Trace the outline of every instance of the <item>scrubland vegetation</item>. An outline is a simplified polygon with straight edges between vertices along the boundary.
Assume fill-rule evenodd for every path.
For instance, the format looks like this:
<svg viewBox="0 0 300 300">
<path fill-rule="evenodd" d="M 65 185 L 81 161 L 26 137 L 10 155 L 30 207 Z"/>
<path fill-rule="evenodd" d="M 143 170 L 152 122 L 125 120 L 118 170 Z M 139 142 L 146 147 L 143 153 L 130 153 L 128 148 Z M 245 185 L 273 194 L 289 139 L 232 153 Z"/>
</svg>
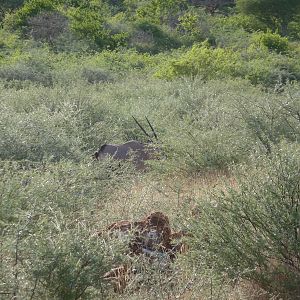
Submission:
<svg viewBox="0 0 300 300">
<path fill-rule="evenodd" d="M 239 0 L 235 1 L 135 0 L 114 1 L 56 0 L 0 1 L 0 164 L 0 299 L 300 299 L 300 4 L 295 0 Z M 173 227 L 190 233 L 185 239 L 190 249 L 164 270 L 142 257 L 127 257 L 125 241 L 96 235 L 111 223 L 123 219 L 136 220 L 153 211 L 161 211 L 168 216 Z M 121 166 L 111 159 L 96 162 L 91 155 L 104 143 L 121 143 L 133 139 L 147 143 L 147 138 L 132 120 L 133 115 L 146 125 L 145 116 L 150 119 L 158 134 L 162 159 L 150 161 L 148 172 L 137 172 L 129 161 Z M 125 263 L 132 263 L 138 271 L 131 279 L 123 294 L 114 293 L 111 284 L 103 279 L 103 275 L 112 268 Z"/>
</svg>

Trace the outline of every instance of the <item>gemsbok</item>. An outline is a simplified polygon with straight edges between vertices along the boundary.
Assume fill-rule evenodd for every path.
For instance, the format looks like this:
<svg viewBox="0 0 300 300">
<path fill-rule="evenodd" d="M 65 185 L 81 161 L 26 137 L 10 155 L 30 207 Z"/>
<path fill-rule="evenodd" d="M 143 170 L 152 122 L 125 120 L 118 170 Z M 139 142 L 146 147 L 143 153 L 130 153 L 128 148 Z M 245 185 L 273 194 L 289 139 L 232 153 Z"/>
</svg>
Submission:
<svg viewBox="0 0 300 300">
<path fill-rule="evenodd" d="M 139 127 L 148 138 L 148 143 L 142 143 L 136 140 L 132 140 L 121 144 L 105 144 L 101 146 L 99 150 L 95 152 L 94 156 L 97 160 L 101 160 L 106 158 L 109 156 L 117 160 L 127 160 L 132 159 L 136 169 L 139 170 L 145 170 L 145 161 L 154 158 L 155 154 L 159 152 L 158 148 L 153 145 L 154 143 L 152 138 L 137 120 L 134 116 L 133 118 Z M 157 135 L 153 127 L 147 117 L 146 118 L 147 122 L 152 131 L 154 139 L 158 140 Z"/>
</svg>

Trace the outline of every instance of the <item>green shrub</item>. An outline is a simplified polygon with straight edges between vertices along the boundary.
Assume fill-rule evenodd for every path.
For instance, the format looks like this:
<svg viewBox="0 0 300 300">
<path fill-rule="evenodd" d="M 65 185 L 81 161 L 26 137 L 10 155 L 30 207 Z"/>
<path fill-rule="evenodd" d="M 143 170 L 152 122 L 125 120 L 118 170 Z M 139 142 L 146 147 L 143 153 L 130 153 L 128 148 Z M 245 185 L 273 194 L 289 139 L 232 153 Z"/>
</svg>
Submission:
<svg viewBox="0 0 300 300">
<path fill-rule="evenodd" d="M 147 141 L 147 137 L 141 132 L 132 119 L 132 114 L 143 122 L 145 115 L 149 117 L 165 147 L 171 163 L 185 169 L 202 170 L 206 168 L 225 168 L 234 163 L 244 161 L 252 152 L 266 153 L 265 137 L 273 143 L 277 143 L 283 138 L 293 141 L 299 138 L 297 119 L 298 105 L 296 101 L 298 90 L 288 84 L 281 94 L 265 94 L 245 80 L 213 80 L 206 82 L 196 76 L 193 81 L 186 79 L 175 79 L 170 82 L 151 78 L 140 71 L 136 74 L 132 74 L 125 79 L 123 75 L 126 70 L 138 67 L 138 63 L 151 63 L 150 57 L 132 52 L 104 52 L 94 57 L 85 57 L 86 61 L 81 62 L 87 69 L 100 71 L 98 75 L 102 78 L 102 70 L 107 70 L 107 66 L 113 66 L 115 70 L 105 71 L 108 75 L 112 74 L 114 81 L 107 84 L 89 84 L 81 78 L 83 68 L 78 66 L 69 74 L 62 71 L 59 76 L 67 78 L 50 88 L 39 86 L 30 86 L 22 90 L 8 89 L 0 85 L 3 98 L 1 105 L 0 128 L 0 158 L 7 159 L 41 161 L 48 159 L 55 161 L 68 160 L 79 161 L 87 153 L 93 154 L 104 143 L 120 143 L 132 139 Z M 119 75 L 113 75 L 116 69 Z M 290 106 L 285 106 L 287 100 Z"/>
<path fill-rule="evenodd" d="M 37 60 L 29 59 L 24 62 L 18 62 L 14 64 L 10 65 L 3 65 L 0 69 L 0 79 L 5 80 L 11 86 L 21 87 L 20 82 L 28 81 L 36 84 L 40 84 L 47 87 L 52 86 L 53 82 L 52 71 L 47 64 Z"/>
<path fill-rule="evenodd" d="M 243 77 L 248 79 L 254 84 L 262 84 L 267 87 L 273 87 L 277 84 L 284 84 L 288 82 L 296 81 L 300 79 L 300 69 L 299 60 L 297 59 L 297 55 L 291 56 L 286 56 L 281 54 L 273 53 L 275 52 L 269 53 L 268 49 L 254 49 L 251 45 L 247 51 L 242 54 L 242 55 L 246 60 L 243 65 L 242 74 L 243 72 Z"/>
<path fill-rule="evenodd" d="M 30 251 L 26 254 L 30 257 L 26 261 L 26 274 L 31 280 L 31 282 L 38 282 L 34 287 L 34 292 L 37 297 L 43 297 L 48 296 L 52 299 L 89 299 L 92 297 L 100 297 L 100 299 L 105 299 L 107 295 L 108 291 L 107 285 L 103 278 L 104 273 L 111 269 L 107 256 L 109 255 L 107 245 L 103 240 L 99 240 L 96 236 L 92 237 L 83 229 L 77 230 L 69 230 L 56 236 L 51 235 L 46 232 L 38 232 L 38 236 L 30 238 L 26 241 L 30 246 Z"/>
<path fill-rule="evenodd" d="M 193 46 L 190 50 L 178 52 L 174 57 L 176 58 L 171 57 L 161 64 L 155 74 L 157 78 L 173 79 L 177 77 L 191 77 L 200 76 L 204 79 L 234 78 L 238 77 L 250 80 L 253 85 L 261 84 L 267 87 L 273 87 L 277 84 L 284 84 L 288 82 L 298 81 L 300 78 L 300 65 L 296 55 L 291 52 L 289 56 L 268 51 L 266 47 L 257 47 L 253 44 L 243 50 L 233 50 L 229 48 L 210 48 L 207 42 L 201 44 Z"/>
<path fill-rule="evenodd" d="M 250 280 L 272 293 L 276 295 L 280 294 L 284 299 L 296 299 L 300 292 L 299 287 L 300 274 L 299 265 L 300 244 L 299 235 L 300 216 L 299 211 L 300 150 L 298 144 L 283 144 L 268 158 L 263 157 L 252 161 L 252 167 L 244 167 L 241 172 L 236 174 L 237 178 L 237 183 L 235 187 L 229 187 L 223 192 L 209 196 L 207 201 L 200 203 L 201 216 L 195 222 L 194 232 L 195 236 L 195 250 L 199 258 L 207 267 L 211 268 L 218 274 L 226 274 L 231 278 L 242 278 Z"/>
<path fill-rule="evenodd" d="M 51 44 L 54 43 L 57 38 L 62 34 L 68 30 L 68 21 L 66 17 L 61 14 L 57 12 L 52 12 L 44 11 L 29 18 L 27 22 L 28 24 L 27 34 L 35 40 L 40 41 L 47 42 Z"/>
<path fill-rule="evenodd" d="M 293 21 L 288 24 L 288 36 L 292 38 L 292 39 L 299 40 L 300 40 L 300 17 L 298 17 L 298 21 Z"/>
<path fill-rule="evenodd" d="M 106 82 L 110 82 L 113 80 L 110 74 L 101 69 L 91 68 L 84 68 L 82 72 L 82 77 L 88 82 L 92 84 L 97 83 Z"/>
<path fill-rule="evenodd" d="M 235 24 L 234 19 L 232 22 L 232 17 L 217 16 L 213 17 L 211 16 L 208 20 L 209 31 L 211 36 L 216 43 L 212 45 L 222 48 L 228 48 L 233 50 L 237 50 L 244 49 L 248 47 L 250 43 L 250 33 L 245 29 L 241 25 Z"/>
<path fill-rule="evenodd" d="M 1 285 L 2 291 L 23 299 L 29 298 L 38 299 L 48 297 L 52 299 L 94 299 L 105 298 L 108 288 L 103 278 L 104 273 L 120 262 L 122 250 L 120 245 L 105 240 L 97 235 L 97 230 L 106 226 L 107 218 L 107 213 L 96 212 L 100 206 L 104 207 L 107 202 L 113 200 L 113 192 L 120 187 L 127 181 L 124 170 L 119 169 L 119 176 L 110 172 L 107 167 L 114 162 L 98 162 L 94 164 L 86 162 L 79 164 L 64 161 L 59 164 L 23 162 L 18 163 L 1 161 L 0 166 L 0 187 L 1 199 L 0 228 L 2 257 L 1 264 Z"/>
<path fill-rule="evenodd" d="M 166 26 L 160 26 L 151 22 L 143 20 L 142 21 L 138 20 L 133 24 L 133 28 L 128 41 L 128 46 L 134 48 L 140 52 L 148 52 L 152 54 L 156 54 L 173 48 L 177 48 L 182 45 L 178 36 L 175 31 L 170 30 L 170 28 Z"/>
<path fill-rule="evenodd" d="M 96 47 L 95 43 L 87 38 L 79 37 L 76 33 L 69 30 L 67 30 L 63 32 L 58 36 L 57 36 L 55 40 L 51 42 L 50 46 L 53 51 L 58 54 L 61 53 L 66 53 L 70 54 L 70 56 L 67 60 L 71 60 L 71 54 L 81 54 L 83 53 L 87 55 L 87 54 L 91 52 L 91 50 L 96 48 Z"/>
<path fill-rule="evenodd" d="M 82 5 L 78 7 L 70 7 L 67 13 L 70 21 L 70 27 L 72 31 L 79 35 L 79 37 L 87 39 L 93 41 L 99 49 L 108 48 L 113 49 L 117 47 L 126 45 L 127 34 L 124 32 L 112 32 L 108 23 L 110 15 L 110 11 L 108 5 L 102 1 L 98 3 L 94 2 L 86 3 L 82 3 Z"/>
<path fill-rule="evenodd" d="M 211 79 L 224 78 L 234 76 L 238 76 L 241 62 L 239 54 L 231 50 L 219 48 L 214 49 L 209 47 L 208 42 L 197 45 L 195 45 L 178 59 L 174 59 L 168 62 L 156 73 L 156 77 L 171 79 L 180 76 L 194 76 L 199 75 L 205 79 Z"/>
<path fill-rule="evenodd" d="M 172 19 L 176 18 L 179 13 L 187 7 L 187 0 L 170 0 L 166 1 L 160 0 L 151 0 L 142 5 L 137 8 L 136 13 L 137 17 L 142 20 L 148 20 L 152 23 L 161 24 L 168 24 L 172 23 Z"/>
<path fill-rule="evenodd" d="M 0 132 L 0 159 L 4 159 L 40 161 L 44 160 L 59 161 L 66 159 L 77 161 L 84 157 L 86 150 L 91 155 L 106 141 L 113 142 L 112 138 L 118 133 L 118 139 L 124 140 L 124 130 L 117 121 L 121 116 L 116 114 L 117 108 L 117 102 L 112 104 L 108 91 L 111 87 L 105 88 L 99 102 L 99 91 L 95 88 L 81 80 L 79 86 L 78 82 L 69 83 L 70 89 L 63 88 L 59 85 L 52 89 L 39 86 L 29 86 L 25 89 L 21 90 L 8 89 L 2 85 L 1 89 L 6 100 L 1 103 Z"/>
<path fill-rule="evenodd" d="M 251 32 L 263 31 L 267 31 L 268 27 L 262 22 L 252 15 L 236 15 L 229 17 L 224 20 L 227 23 L 232 25 L 236 27 L 241 27 L 244 29 L 248 32 L 253 33 Z"/>
<path fill-rule="evenodd" d="M 88 63 L 104 69 L 107 69 L 119 73 L 119 72 L 123 73 L 137 70 L 148 69 L 152 66 L 154 66 L 156 62 L 156 57 L 151 56 L 147 53 L 142 53 L 144 54 L 138 53 L 136 50 L 130 49 L 128 50 L 124 50 L 116 51 L 118 50 L 110 51 L 103 51 L 94 56 L 92 56 L 88 59 Z"/>
<path fill-rule="evenodd" d="M 265 32 L 267 33 L 257 33 L 253 35 L 252 39 L 254 44 L 260 47 L 265 47 L 271 51 L 274 51 L 278 53 L 284 53 L 288 52 L 289 48 L 288 38 L 282 37 L 278 34 L 270 32 Z"/>
<path fill-rule="evenodd" d="M 200 20 L 199 15 L 192 12 L 187 12 L 178 18 L 179 23 L 177 26 L 177 30 L 181 32 L 184 36 L 187 35 L 191 37 L 194 41 L 198 41 L 198 42 L 205 39 L 205 34 L 203 28 L 204 27 Z"/>
<path fill-rule="evenodd" d="M 1 23 L 6 13 L 7 13 L 18 8 L 18 7 L 22 6 L 25 0 L 2 0 L 1 4 L 0 15 L 0 23 Z"/>
<path fill-rule="evenodd" d="M 1 31 L 0 29 L 0 52 L 2 49 L 7 51 L 8 49 L 12 50 L 16 50 L 17 49 L 21 46 L 21 42 L 18 35 L 16 34 L 10 33 L 2 29 Z"/>
<path fill-rule="evenodd" d="M 79 126 L 74 118 L 74 110 L 69 106 L 64 109 L 60 112 L 56 111 L 51 113 L 46 107 L 42 107 L 31 112 L 27 113 L 25 112 L 12 115 L 13 112 L 10 107 L 2 107 L 2 118 L 1 116 L 2 129 L 0 133 L 1 137 L 1 152 L 0 157 L 3 159 L 10 159 L 19 160 L 26 159 L 34 161 L 39 161 L 48 159 L 56 161 L 60 160 L 66 157 L 77 161 L 80 154 L 80 150 L 83 146 L 81 140 L 77 138 Z"/>
<path fill-rule="evenodd" d="M 198 17 L 197 15 L 190 12 L 188 12 L 183 15 L 179 17 L 180 24 L 177 26 L 181 29 L 185 31 L 184 32 L 188 34 L 197 35 L 199 30 L 199 28 L 197 28 L 198 21 Z"/>
<path fill-rule="evenodd" d="M 20 29 L 20 27 L 28 25 L 27 24 L 27 22 L 29 18 L 34 16 L 44 11 L 51 11 L 55 10 L 57 2 L 56 0 L 30 0 L 25 2 L 23 6 L 21 7 L 15 12 L 11 14 L 7 14 L 5 17 L 4 22 L 4 26 L 11 29 Z"/>
</svg>

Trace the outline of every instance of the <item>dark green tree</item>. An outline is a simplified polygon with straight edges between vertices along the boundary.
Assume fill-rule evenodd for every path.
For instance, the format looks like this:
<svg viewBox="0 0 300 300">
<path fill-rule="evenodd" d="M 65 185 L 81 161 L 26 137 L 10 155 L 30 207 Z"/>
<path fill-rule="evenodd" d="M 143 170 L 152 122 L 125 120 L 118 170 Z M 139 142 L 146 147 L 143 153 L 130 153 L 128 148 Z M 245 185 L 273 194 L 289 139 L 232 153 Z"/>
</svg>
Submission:
<svg viewBox="0 0 300 300">
<path fill-rule="evenodd" d="M 287 28 L 288 24 L 292 19 L 296 15 L 300 12 L 300 0 L 236 0 L 238 10 L 243 14 L 248 15 L 253 15 L 265 23 L 269 26 L 274 30 L 278 29 L 282 35 L 287 35 Z"/>
</svg>

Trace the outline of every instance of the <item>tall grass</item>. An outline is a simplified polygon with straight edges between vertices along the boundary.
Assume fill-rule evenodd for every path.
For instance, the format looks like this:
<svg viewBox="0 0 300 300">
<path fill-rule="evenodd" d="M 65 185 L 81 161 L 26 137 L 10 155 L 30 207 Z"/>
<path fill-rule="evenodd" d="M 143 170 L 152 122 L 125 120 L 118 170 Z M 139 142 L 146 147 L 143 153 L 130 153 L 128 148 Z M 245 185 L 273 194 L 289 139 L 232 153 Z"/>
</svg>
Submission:
<svg viewBox="0 0 300 300">
<path fill-rule="evenodd" d="M 239 169 L 236 175 L 238 180 L 235 187 L 229 187 L 225 190 L 213 193 L 208 196 L 206 201 L 201 201 L 199 209 L 201 213 L 194 224 L 195 248 L 198 262 L 202 267 L 211 269 L 218 274 L 226 275 L 230 278 L 237 280 L 241 278 L 251 280 L 275 296 L 285 299 L 297 299 L 299 295 L 299 278 L 300 274 L 299 263 L 300 244 L 299 239 L 299 145 L 282 143 L 271 156 L 253 160 L 251 166 L 245 166 Z"/>
<path fill-rule="evenodd" d="M 181 80 L 167 82 L 146 78 L 138 79 L 134 76 L 123 82 L 104 83 L 92 85 L 79 81 L 80 87 L 75 83 L 63 89 L 59 86 L 49 88 L 30 86 L 24 90 L 7 89 L 2 84 L 1 91 L 2 97 L 1 108 L 0 151 L 2 159 L 28 159 L 34 161 L 48 159 L 55 161 L 66 159 L 77 161 L 97 150 L 105 142 L 124 142 L 131 139 L 146 141 L 147 137 L 138 128 L 131 117 L 135 116 L 147 127 L 144 116 L 148 116 L 157 132 L 170 166 L 199 171 L 208 168 L 225 168 L 231 165 L 246 160 L 251 153 L 270 153 L 273 144 L 277 144 L 282 138 L 292 141 L 299 140 L 299 121 L 297 115 L 299 108 L 298 89 L 296 85 L 286 86 L 286 92 L 279 94 L 263 92 L 244 81 L 211 82 L 205 83 L 200 78 L 193 81 Z"/>
<path fill-rule="evenodd" d="M 115 0 L 104 6 L 91 1 L 82 5 L 81 1 L 71 1 L 62 8 L 50 1 L 26 1 L 25 6 L 6 14 L 0 36 L 0 299 L 253 299 L 257 297 L 295 299 L 299 298 L 299 202 L 300 75 L 299 54 L 299 28 L 291 21 L 289 29 L 291 40 L 269 32 L 267 26 L 254 18 L 234 14 L 232 9 L 221 8 L 213 17 L 193 5 L 166 4 L 161 1 L 153 1 L 149 4 Z M 128 254 L 128 240 L 105 235 L 105 228 L 115 220 L 139 220 L 153 211 L 160 211 L 168 215 L 173 230 L 185 230 L 190 236 L 183 239 L 189 246 L 186 255 L 179 255 L 173 263 L 162 260 L 151 261 L 143 255 L 133 257 Z M 151 142 L 135 123 L 132 117 L 136 117 L 151 135 L 145 116 L 150 120 L 158 136 L 154 146 L 160 150 L 159 158 L 148 162 L 147 172 L 138 173 L 130 162 L 120 163 L 111 159 L 95 161 L 93 155 L 103 143 L 122 143 L 132 139 L 147 143 Z M 122 264 L 129 265 L 134 269 L 122 296 L 114 293 L 112 284 L 104 279 L 104 273 Z M 44 9 L 59 9 L 60 13 L 44 13 Z"/>
<path fill-rule="evenodd" d="M 174 227 L 190 229 L 191 222 L 198 210 L 194 209 L 196 196 L 191 191 L 191 182 L 183 187 L 180 176 L 193 176 L 197 173 L 218 172 L 223 169 L 225 173 L 233 164 L 248 163 L 250 157 L 270 156 L 283 139 L 289 142 L 297 142 L 299 137 L 299 86 L 290 84 L 282 94 L 267 92 L 244 81 L 216 81 L 204 82 L 200 77 L 193 80 L 177 79 L 171 82 L 151 78 L 141 72 L 138 76 L 134 73 L 124 79 L 117 78 L 112 82 L 89 83 L 75 74 L 76 80 L 67 85 L 62 83 L 48 87 L 29 83 L 21 89 L 1 83 L 0 126 L 1 188 L 1 247 L 3 284 L 1 290 L 10 295 L 25 298 L 79 299 L 79 297 L 94 299 L 113 297 L 112 288 L 102 279 L 102 275 L 111 268 L 128 261 L 121 241 L 103 239 L 94 234 L 113 221 L 126 218 L 137 219 L 144 217 L 149 211 L 160 210 L 168 214 Z M 175 297 L 188 294 L 197 299 L 201 290 L 209 297 L 212 289 L 215 298 L 224 290 L 228 296 L 231 292 L 230 278 L 221 279 L 210 270 L 205 269 L 205 274 L 195 267 L 193 273 L 188 272 L 192 256 L 203 257 L 196 251 L 191 251 L 186 260 L 179 259 L 171 268 L 172 272 L 166 273 L 142 261 L 134 261 L 141 271 L 128 287 L 124 297 Z M 94 162 L 91 155 L 104 143 L 123 142 L 134 139 L 146 142 L 147 138 L 136 125 L 131 116 L 136 117 L 151 132 L 144 117 L 148 117 L 157 132 L 163 159 L 151 162 L 149 174 L 136 174 L 129 163 L 116 172 L 109 171 L 115 168 L 112 161 Z M 213 183 L 206 188 L 212 189 Z"/>
</svg>

